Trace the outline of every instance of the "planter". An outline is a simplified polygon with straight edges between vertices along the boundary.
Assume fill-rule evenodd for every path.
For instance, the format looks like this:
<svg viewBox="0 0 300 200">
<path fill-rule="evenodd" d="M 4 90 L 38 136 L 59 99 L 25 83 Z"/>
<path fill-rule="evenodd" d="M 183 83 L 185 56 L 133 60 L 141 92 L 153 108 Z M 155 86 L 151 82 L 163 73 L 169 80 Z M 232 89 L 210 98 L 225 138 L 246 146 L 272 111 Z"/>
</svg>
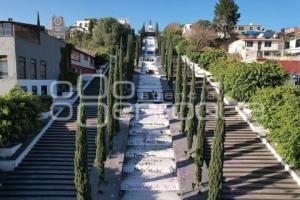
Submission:
<svg viewBox="0 0 300 200">
<path fill-rule="evenodd" d="M 21 144 L 21 143 L 8 148 L 0 148 L 0 157 L 4 158 L 13 156 L 18 149 L 23 145 Z"/>
</svg>

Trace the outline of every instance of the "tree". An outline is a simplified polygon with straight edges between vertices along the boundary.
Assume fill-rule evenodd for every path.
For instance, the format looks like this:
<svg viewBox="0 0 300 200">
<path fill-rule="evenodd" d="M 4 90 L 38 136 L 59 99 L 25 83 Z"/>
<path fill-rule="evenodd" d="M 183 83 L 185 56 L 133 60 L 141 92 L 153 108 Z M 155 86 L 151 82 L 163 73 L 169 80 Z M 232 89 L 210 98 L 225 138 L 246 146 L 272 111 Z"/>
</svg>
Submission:
<svg viewBox="0 0 300 200">
<path fill-rule="evenodd" d="M 196 153 L 195 159 L 196 169 L 196 179 L 198 186 L 200 186 L 202 179 L 202 169 L 204 161 L 204 145 L 205 133 L 205 129 L 206 121 L 205 123 L 206 111 L 206 105 L 207 91 L 206 80 L 206 76 L 204 76 L 203 81 L 201 96 L 200 104 L 199 109 L 199 116 L 197 130 L 197 140 L 195 153 Z"/>
<path fill-rule="evenodd" d="M 165 37 L 161 37 L 161 41 L 160 44 L 161 42 L 160 49 L 160 61 L 162 66 L 165 67 L 165 52 L 166 54 L 165 49 Z"/>
<path fill-rule="evenodd" d="M 105 172 L 104 174 L 105 169 L 106 151 L 106 141 L 105 136 L 106 132 L 105 125 L 105 118 L 104 113 L 105 111 L 103 106 L 104 104 L 104 86 L 104 82 L 103 78 L 100 78 L 100 87 L 98 101 L 98 108 L 97 127 L 96 147 L 96 166 L 98 173 L 99 181 L 98 185 L 102 184 L 104 182 L 105 178 Z"/>
<path fill-rule="evenodd" d="M 137 37 L 135 43 L 136 43 L 135 52 L 135 60 L 136 62 L 135 65 L 137 69 L 139 66 L 140 51 L 140 41 L 139 37 Z"/>
<path fill-rule="evenodd" d="M 218 30 L 223 33 L 223 37 L 226 39 L 230 34 L 230 33 L 234 28 L 238 21 L 240 17 L 240 13 L 238 12 L 239 8 L 239 7 L 235 2 L 234 0 L 219 0 L 219 3 L 216 4 L 214 12 L 214 23 L 217 27 Z"/>
<path fill-rule="evenodd" d="M 217 38 L 217 34 L 214 27 L 213 26 L 210 22 L 205 20 L 201 20 L 194 24 L 193 25 L 190 31 L 186 34 L 186 38 L 188 39 L 190 44 L 193 46 L 193 50 L 195 51 L 199 51 L 203 50 L 203 48 L 212 46 Z"/>
<path fill-rule="evenodd" d="M 194 126 L 195 108 L 195 68 L 193 65 L 192 78 L 190 86 L 189 103 L 189 109 L 186 122 L 187 141 L 188 145 L 188 151 L 191 155 L 191 151 L 193 143 L 194 130 L 195 130 Z"/>
<path fill-rule="evenodd" d="M 91 194 L 91 188 L 89 180 L 88 161 L 88 145 L 87 132 L 85 127 L 86 121 L 85 107 L 84 104 L 82 96 L 81 97 L 80 95 L 80 102 L 78 106 L 77 120 L 76 141 L 75 147 L 74 168 L 74 173 L 75 177 L 74 180 L 77 192 L 77 200 L 90 200 L 92 199 Z M 82 94 L 83 94 L 83 90 L 82 81 L 80 81 L 80 82 L 81 96 Z"/>
<path fill-rule="evenodd" d="M 167 65 L 168 63 L 167 69 L 168 79 L 172 84 L 173 78 L 173 46 L 172 37 L 169 38 L 168 54 L 168 60 Z"/>
<path fill-rule="evenodd" d="M 124 82 L 124 76 L 123 72 L 124 66 L 124 61 L 123 44 L 123 38 L 121 38 L 120 43 L 119 58 L 118 75 L 118 81 L 122 82 L 123 80 Z M 119 84 L 118 87 L 119 93 L 118 91 L 119 99 L 118 112 L 118 117 L 120 117 L 122 106 L 122 97 L 124 93 L 124 89 L 123 84 Z M 117 126 L 117 127 L 119 131 L 119 123 Z"/>
<path fill-rule="evenodd" d="M 107 132 L 109 139 L 109 150 L 112 151 L 113 147 L 113 143 L 114 129 L 115 131 L 114 124 L 113 108 L 114 104 L 113 88 L 114 82 L 114 71 L 117 70 L 113 65 L 113 58 L 111 55 L 110 60 L 109 72 L 108 83 L 108 87 L 107 104 L 106 125 L 107 123 Z"/>
<path fill-rule="evenodd" d="M 96 23 L 96 19 L 89 19 L 88 30 L 88 31 L 91 37 L 93 35 L 93 31 Z"/>
<path fill-rule="evenodd" d="M 119 80 L 120 82 L 120 63 L 121 65 L 120 59 L 122 59 L 121 57 L 121 53 L 120 53 L 122 45 L 121 45 L 118 47 L 115 48 L 117 49 L 115 54 L 116 54 L 114 74 L 114 93 L 115 95 L 120 96 L 120 88 L 115 86 L 119 86 L 120 85 L 115 85 Z M 115 116 L 113 117 L 118 117 L 114 119 L 114 123 L 115 133 L 119 131 L 119 120 L 118 122 L 119 113 L 118 109 L 119 107 L 120 99 L 115 96 L 114 97 L 114 112 Z"/>
<path fill-rule="evenodd" d="M 209 188 L 208 199 L 211 200 L 219 200 L 221 195 L 222 186 L 223 174 L 224 152 L 225 129 L 225 122 L 223 118 L 224 116 L 224 104 L 223 100 L 224 96 L 223 85 L 223 79 L 221 79 L 220 91 L 219 93 L 217 106 L 216 117 L 216 123 L 214 133 L 214 137 L 212 147 L 211 158 L 209 166 Z"/>
<path fill-rule="evenodd" d="M 127 43 L 126 60 L 126 80 L 132 80 L 132 78 L 134 70 L 134 62 L 133 45 L 133 35 L 131 34 L 128 35 Z"/>
<path fill-rule="evenodd" d="M 184 68 L 182 75 L 182 96 L 180 108 L 181 125 L 181 130 L 184 135 L 185 133 L 186 116 L 187 114 L 187 63 L 186 65 L 185 63 Z"/>
<path fill-rule="evenodd" d="M 181 94 L 182 90 L 182 71 L 181 60 L 181 56 L 182 55 L 178 54 L 177 62 L 176 73 L 175 91 L 175 95 L 176 109 L 177 113 L 180 113 L 181 95 L 183 94 Z"/>
</svg>

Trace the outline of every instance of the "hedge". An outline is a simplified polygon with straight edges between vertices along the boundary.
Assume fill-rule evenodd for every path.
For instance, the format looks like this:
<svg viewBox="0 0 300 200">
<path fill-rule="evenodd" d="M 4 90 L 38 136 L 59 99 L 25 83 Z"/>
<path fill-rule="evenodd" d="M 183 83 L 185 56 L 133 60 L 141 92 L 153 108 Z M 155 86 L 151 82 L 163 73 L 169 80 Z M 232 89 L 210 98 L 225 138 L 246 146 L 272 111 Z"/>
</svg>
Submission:
<svg viewBox="0 0 300 200">
<path fill-rule="evenodd" d="M 255 95 L 251 98 L 251 102 L 250 106 L 253 112 L 252 113 L 253 117 L 260 123 L 266 127 L 270 129 L 269 139 L 275 144 L 279 152 L 285 159 L 289 163 L 299 168 L 300 166 L 300 98 L 300 86 L 294 86 L 286 85 L 275 88 L 265 88 L 257 91 Z"/>
<path fill-rule="evenodd" d="M 33 131 L 39 127 L 39 117 L 41 112 L 48 109 L 50 102 L 52 103 L 52 100 L 50 100 L 50 97 L 38 97 L 31 94 L 23 91 L 20 87 L 17 86 L 10 91 L 7 95 L 0 97 L 0 146 L 10 146 L 23 141 L 29 135 L 33 133 Z"/>
<path fill-rule="evenodd" d="M 211 64 L 210 64 L 208 68 L 209 72 L 211 72 L 214 78 L 214 80 L 218 82 L 220 80 L 221 74 L 225 74 L 227 69 L 232 63 L 228 62 L 230 61 L 224 60 L 220 60 L 216 62 L 215 62 Z"/>
<path fill-rule="evenodd" d="M 227 57 L 227 53 L 225 51 L 221 50 L 209 50 L 207 51 L 202 53 L 200 56 L 199 61 L 198 59 L 198 64 L 205 69 L 208 69 L 209 65 L 219 60 L 225 60 Z"/>
<path fill-rule="evenodd" d="M 257 63 L 252 63 L 248 64 L 239 62 L 234 63 L 227 68 L 225 76 L 224 82 L 226 93 L 233 98 L 241 102 L 248 102 L 258 89 L 268 87 L 274 87 L 283 85 L 289 78 L 289 76 L 282 68 L 279 64 L 269 61 L 263 64 Z"/>
</svg>

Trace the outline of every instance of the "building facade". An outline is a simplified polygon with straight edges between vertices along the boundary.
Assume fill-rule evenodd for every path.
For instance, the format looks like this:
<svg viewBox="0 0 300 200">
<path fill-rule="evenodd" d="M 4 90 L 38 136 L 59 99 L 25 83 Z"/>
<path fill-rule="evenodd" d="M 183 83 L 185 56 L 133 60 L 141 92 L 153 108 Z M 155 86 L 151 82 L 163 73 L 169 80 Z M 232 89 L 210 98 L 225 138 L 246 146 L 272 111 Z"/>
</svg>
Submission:
<svg viewBox="0 0 300 200">
<path fill-rule="evenodd" d="M 49 23 L 49 27 L 48 34 L 58 39 L 64 40 L 65 38 L 66 29 L 64 19 L 63 17 L 55 16 L 54 16 L 50 19 Z"/>
<path fill-rule="evenodd" d="M 78 74 L 91 74 L 96 72 L 95 65 L 95 59 L 94 55 L 90 54 L 79 49 L 73 48 L 71 54 L 71 66 L 74 71 Z"/>
<path fill-rule="evenodd" d="M 240 34 L 250 31 L 256 31 L 261 32 L 265 31 L 265 29 L 262 25 L 258 25 L 251 24 L 247 25 L 237 25 L 234 30 L 234 32 Z"/>
<path fill-rule="evenodd" d="M 50 94 L 51 84 L 57 81 L 60 75 L 60 68 L 61 48 L 65 47 L 65 43 L 62 41 L 48 35 L 46 32 L 44 27 L 16 22 L 10 21 L 0 21 L 0 86 L 0 96 L 6 93 L 17 84 L 18 84 L 26 91 L 39 95 L 46 94 Z"/>
<path fill-rule="evenodd" d="M 273 57 L 280 57 L 283 55 L 284 49 L 284 43 L 282 40 L 278 39 L 253 38 L 244 38 L 246 39 L 241 39 L 234 42 L 229 45 L 228 52 L 231 54 L 239 54 L 244 62 L 252 62 L 257 60 L 258 59 Z"/>
</svg>

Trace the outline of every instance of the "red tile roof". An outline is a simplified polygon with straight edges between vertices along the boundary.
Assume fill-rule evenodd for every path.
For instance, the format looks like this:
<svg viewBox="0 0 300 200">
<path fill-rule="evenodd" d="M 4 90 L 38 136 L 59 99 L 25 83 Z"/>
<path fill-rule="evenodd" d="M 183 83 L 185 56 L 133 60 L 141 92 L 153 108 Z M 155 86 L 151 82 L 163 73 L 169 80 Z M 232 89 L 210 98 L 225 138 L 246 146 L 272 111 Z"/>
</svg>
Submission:
<svg viewBox="0 0 300 200">
<path fill-rule="evenodd" d="M 290 60 L 278 60 L 277 62 L 282 65 L 284 69 L 286 72 L 291 74 L 294 73 L 298 74 L 300 77 L 300 61 Z"/>
</svg>

